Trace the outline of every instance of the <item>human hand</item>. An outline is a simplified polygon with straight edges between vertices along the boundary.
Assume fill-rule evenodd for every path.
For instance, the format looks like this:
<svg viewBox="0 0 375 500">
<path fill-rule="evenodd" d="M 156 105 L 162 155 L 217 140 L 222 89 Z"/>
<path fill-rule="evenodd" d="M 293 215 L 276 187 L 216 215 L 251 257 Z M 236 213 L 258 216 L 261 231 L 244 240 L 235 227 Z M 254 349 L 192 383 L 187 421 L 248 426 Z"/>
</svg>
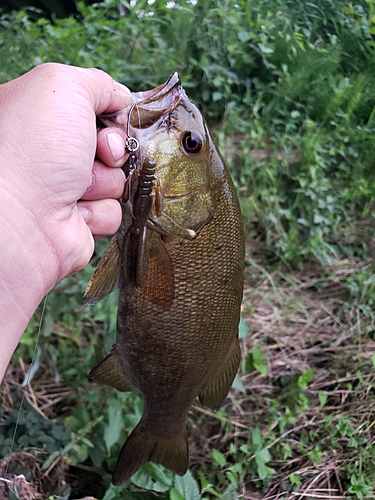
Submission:
<svg viewBox="0 0 375 500">
<path fill-rule="evenodd" d="M 93 253 L 95 237 L 112 234 L 118 229 L 121 221 L 121 210 L 117 199 L 122 196 L 125 180 L 120 166 L 125 162 L 125 134 L 120 128 L 96 131 L 96 115 L 121 109 L 133 103 L 129 92 L 102 71 L 48 63 L 39 66 L 17 79 L 0 86 L 0 258 L 0 335 L 5 329 L 12 330 L 4 321 L 17 322 L 17 342 L 42 297 L 60 280 L 85 266 Z M 9 317 L 9 313 L 17 315 L 17 320 Z"/>
</svg>

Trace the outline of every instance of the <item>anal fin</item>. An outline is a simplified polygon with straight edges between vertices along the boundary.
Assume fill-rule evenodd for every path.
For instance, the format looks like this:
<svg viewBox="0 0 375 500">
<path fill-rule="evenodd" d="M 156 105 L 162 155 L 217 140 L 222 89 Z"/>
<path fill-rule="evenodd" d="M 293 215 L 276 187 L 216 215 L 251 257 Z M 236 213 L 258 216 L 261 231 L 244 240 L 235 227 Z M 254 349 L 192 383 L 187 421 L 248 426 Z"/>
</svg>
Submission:
<svg viewBox="0 0 375 500">
<path fill-rule="evenodd" d="M 233 342 L 220 372 L 215 379 L 212 380 L 198 395 L 200 401 L 203 405 L 215 410 L 220 407 L 228 393 L 238 370 L 241 357 L 241 353 L 239 345 L 238 338 L 236 337 Z"/>
<path fill-rule="evenodd" d="M 120 361 L 116 347 L 114 347 L 106 358 L 105 358 L 91 370 L 89 377 L 96 382 L 113 387 L 120 391 L 125 392 L 134 390 L 134 388 L 124 373 Z"/>
</svg>

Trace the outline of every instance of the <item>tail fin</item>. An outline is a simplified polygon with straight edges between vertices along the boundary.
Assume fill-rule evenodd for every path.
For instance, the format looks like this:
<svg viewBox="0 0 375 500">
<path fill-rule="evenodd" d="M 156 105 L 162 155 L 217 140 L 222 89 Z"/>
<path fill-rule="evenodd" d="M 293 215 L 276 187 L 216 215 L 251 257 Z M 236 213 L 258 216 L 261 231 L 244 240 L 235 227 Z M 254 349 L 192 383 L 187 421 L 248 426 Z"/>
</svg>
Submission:
<svg viewBox="0 0 375 500">
<path fill-rule="evenodd" d="M 161 464 L 176 473 L 182 475 L 187 471 L 189 458 L 187 437 L 187 433 L 186 429 L 180 434 L 172 436 L 155 436 L 147 433 L 141 422 L 133 431 L 123 446 L 120 452 L 112 478 L 113 485 L 120 485 L 130 478 L 141 466 L 148 462 L 153 462 Z"/>
</svg>

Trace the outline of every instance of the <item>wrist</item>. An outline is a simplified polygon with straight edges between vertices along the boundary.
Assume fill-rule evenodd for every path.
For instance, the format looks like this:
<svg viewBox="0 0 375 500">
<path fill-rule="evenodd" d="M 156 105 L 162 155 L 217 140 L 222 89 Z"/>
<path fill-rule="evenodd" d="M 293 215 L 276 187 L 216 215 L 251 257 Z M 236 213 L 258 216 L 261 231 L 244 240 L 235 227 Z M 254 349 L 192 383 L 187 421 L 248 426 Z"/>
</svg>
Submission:
<svg viewBox="0 0 375 500">
<path fill-rule="evenodd" d="M 50 291 L 58 279 L 59 273 L 59 266 L 57 258 L 54 254 L 53 248 L 32 212 L 12 194 L 9 188 L 6 192 L 0 184 L 0 225 L 1 229 L 0 242 L 0 253 L 2 257 L 0 262 L 1 274 L 0 286 L 11 285 L 13 291 L 11 295 L 22 300 L 26 310 L 35 309 L 44 295 Z"/>
<path fill-rule="evenodd" d="M 1 336 L 0 359 L 0 381 L 15 349 L 31 317 L 45 294 L 53 287 L 58 271 L 58 266 L 52 251 L 37 226 L 36 222 L 33 217 L 17 199 L 6 186 L 0 186 L 0 225 L 1 229 L 0 238 L 0 271 L 1 275 L 0 284 L 0 330 Z"/>
</svg>

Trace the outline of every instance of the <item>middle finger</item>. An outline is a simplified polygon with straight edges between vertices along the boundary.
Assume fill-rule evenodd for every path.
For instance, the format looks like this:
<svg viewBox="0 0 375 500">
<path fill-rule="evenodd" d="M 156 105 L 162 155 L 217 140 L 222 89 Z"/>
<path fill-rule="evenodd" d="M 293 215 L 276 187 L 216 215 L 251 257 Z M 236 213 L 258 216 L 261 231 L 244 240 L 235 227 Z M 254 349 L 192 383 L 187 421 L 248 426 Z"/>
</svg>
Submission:
<svg viewBox="0 0 375 500">
<path fill-rule="evenodd" d="M 94 163 L 90 184 L 81 198 L 83 200 L 97 200 L 109 198 L 119 199 L 123 194 L 125 183 L 125 176 L 123 171 L 119 168 L 113 168 L 107 166 L 99 160 L 95 160 Z"/>
</svg>

